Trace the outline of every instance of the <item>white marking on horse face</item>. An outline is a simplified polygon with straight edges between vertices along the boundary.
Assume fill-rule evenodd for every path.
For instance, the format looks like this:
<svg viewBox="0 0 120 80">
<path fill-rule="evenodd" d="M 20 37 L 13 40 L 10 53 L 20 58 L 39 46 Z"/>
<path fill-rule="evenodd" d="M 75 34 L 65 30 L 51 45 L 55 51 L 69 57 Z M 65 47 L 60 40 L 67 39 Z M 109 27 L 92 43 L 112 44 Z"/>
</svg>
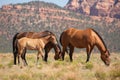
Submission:
<svg viewBox="0 0 120 80">
<path fill-rule="evenodd" d="M 55 44 L 58 44 L 56 40 L 55 39 Z"/>
<path fill-rule="evenodd" d="M 58 43 L 55 37 L 53 36 L 52 35 L 52 40 L 54 41 L 51 41 L 55 44 L 59 44 Z"/>
</svg>

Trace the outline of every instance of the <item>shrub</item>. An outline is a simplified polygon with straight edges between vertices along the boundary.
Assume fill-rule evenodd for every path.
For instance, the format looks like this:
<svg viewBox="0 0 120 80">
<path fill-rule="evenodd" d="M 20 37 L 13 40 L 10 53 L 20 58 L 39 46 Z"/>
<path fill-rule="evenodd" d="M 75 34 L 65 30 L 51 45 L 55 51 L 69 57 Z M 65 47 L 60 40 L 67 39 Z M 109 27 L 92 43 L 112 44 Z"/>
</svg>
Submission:
<svg viewBox="0 0 120 80">
<path fill-rule="evenodd" d="M 116 80 L 120 80 L 120 66 L 117 62 L 116 65 L 115 63 L 113 69 L 111 69 L 110 74 L 111 80 L 114 80 L 112 79 Z"/>
<path fill-rule="evenodd" d="M 29 80 L 30 78 L 30 76 L 26 74 L 22 74 L 18 76 L 18 79 L 21 80 Z"/>
<path fill-rule="evenodd" d="M 10 69 L 13 65 L 13 61 L 12 60 L 7 64 Z"/>
<path fill-rule="evenodd" d="M 0 65 L 0 69 L 4 68 L 4 67 L 1 63 Z"/>
<path fill-rule="evenodd" d="M 98 80 L 106 80 L 106 73 L 103 71 L 96 71 L 95 76 L 97 79 Z"/>
<path fill-rule="evenodd" d="M 53 67 L 57 68 L 61 66 L 59 65 L 63 65 L 67 64 L 63 61 L 56 61 L 53 63 Z"/>
<path fill-rule="evenodd" d="M 90 71 L 93 67 L 93 64 L 91 62 L 87 62 L 85 66 L 86 69 L 90 69 Z"/>
</svg>

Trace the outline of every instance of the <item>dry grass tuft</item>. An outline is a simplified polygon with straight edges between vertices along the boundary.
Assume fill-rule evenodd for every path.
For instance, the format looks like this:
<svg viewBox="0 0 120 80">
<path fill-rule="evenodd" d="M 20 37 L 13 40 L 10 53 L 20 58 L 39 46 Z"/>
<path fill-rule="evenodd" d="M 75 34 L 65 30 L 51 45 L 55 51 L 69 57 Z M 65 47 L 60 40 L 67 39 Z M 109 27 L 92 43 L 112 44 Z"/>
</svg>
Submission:
<svg viewBox="0 0 120 80">
<path fill-rule="evenodd" d="M 19 68 L 21 67 L 17 65 L 13 65 L 13 55 L 11 53 L 5 54 L 1 53 L 0 56 L 0 80 L 120 80 L 120 55 L 118 54 L 111 54 L 111 65 L 109 67 L 105 66 L 101 59 L 100 58 L 100 54 L 92 54 L 90 60 L 90 62 L 86 63 L 86 53 L 79 54 L 75 53 L 73 55 L 73 62 L 70 62 L 69 57 L 70 56 L 66 54 L 65 59 L 64 61 L 55 61 L 53 57 L 54 57 L 54 54 L 50 53 L 49 56 L 47 64 L 46 62 L 44 62 L 41 58 L 39 61 L 39 65 L 36 65 L 36 54 L 28 54 L 26 55 L 28 64 L 30 64 L 26 67 Z"/>
</svg>

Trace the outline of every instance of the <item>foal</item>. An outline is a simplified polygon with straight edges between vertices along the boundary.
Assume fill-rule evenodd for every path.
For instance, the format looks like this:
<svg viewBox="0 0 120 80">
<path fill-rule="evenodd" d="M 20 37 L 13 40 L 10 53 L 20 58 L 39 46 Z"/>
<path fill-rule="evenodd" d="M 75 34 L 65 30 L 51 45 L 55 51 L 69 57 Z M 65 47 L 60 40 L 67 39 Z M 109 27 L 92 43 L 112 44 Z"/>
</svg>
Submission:
<svg viewBox="0 0 120 80">
<path fill-rule="evenodd" d="M 17 42 L 18 52 L 18 62 L 20 65 L 20 59 L 19 58 L 21 57 L 23 61 L 24 65 L 27 65 L 26 61 L 24 57 L 25 53 L 24 52 L 26 49 L 31 50 L 38 50 L 37 58 L 37 62 L 38 64 L 39 56 L 40 55 L 41 55 L 43 59 L 43 52 L 42 51 L 47 43 L 49 43 L 49 42 L 57 44 L 57 43 L 56 39 L 53 38 L 56 38 L 52 35 L 48 35 L 50 36 L 42 37 L 44 38 L 33 39 L 25 37 L 24 37 L 20 39 L 19 38 Z"/>
</svg>

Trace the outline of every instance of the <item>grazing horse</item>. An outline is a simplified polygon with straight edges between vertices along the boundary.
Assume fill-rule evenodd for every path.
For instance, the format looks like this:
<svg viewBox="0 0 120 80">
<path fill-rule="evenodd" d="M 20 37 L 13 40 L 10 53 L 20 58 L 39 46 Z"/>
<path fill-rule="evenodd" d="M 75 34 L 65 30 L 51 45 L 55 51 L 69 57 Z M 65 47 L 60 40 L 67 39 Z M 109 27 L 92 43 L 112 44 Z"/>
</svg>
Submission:
<svg viewBox="0 0 120 80">
<path fill-rule="evenodd" d="M 22 38 L 25 37 L 35 39 L 41 38 L 45 36 L 49 36 L 51 34 L 55 37 L 57 36 L 54 36 L 56 35 L 49 31 L 44 31 L 42 32 L 23 32 L 15 34 L 13 38 L 13 48 L 14 62 L 15 66 L 16 64 L 16 59 L 18 52 L 17 44 L 17 40 Z M 55 44 L 50 42 L 46 44 L 44 48 L 45 50 L 45 54 L 44 61 L 47 61 L 49 51 L 53 48 L 54 48 L 55 52 L 55 56 L 54 57 L 56 61 L 59 57 L 58 55 L 61 51 L 61 50 L 58 44 Z M 24 53 L 27 53 L 26 52 L 26 50 L 24 50 Z M 25 54 L 24 54 L 24 58 L 25 58 Z M 57 40 L 56 38 L 54 39 Z M 26 63 L 27 63 L 27 62 L 26 61 Z"/>
<path fill-rule="evenodd" d="M 48 35 L 50 36 L 45 36 L 41 38 L 35 39 L 24 37 L 17 40 L 18 54 L 18 63 L 20 63 L 20 58 L 21 56 L 23 63 L 24 61 L 24 65 L 27 65 L 26 61 L 24 57 L 25 53 L 24 52 L 26 49 L 31 50 L 38 50 L 37 59 L 37 63 L 39 59 L 39 55 L 41 55 L 43 59 L 43 55 L 42 51 L 45 47 L 46 44 L 50 42 L 56 44 L 57 44 L 56 37 L 52 35 Z"/>
<path fill-rule="evenodd" d="M 85 30 L 81 30 L 73 28 L 70 28 L 68 29 L 63 32 L 62 33 L 60 37 L 60 42 L 62 46 L 62 56 L 61 54 L 63 61 L 64 59 L 65 51 L 67 51 L 67 47 L 71 48 L 70 49 L 70 54 L 69 52 L 70 60 L 71 61 L 73 60 L 72 57 L 74 51 L 74 47 L 79 48 L 86 48 L 87 54 L 87 58 L 86 62 L 88 62 L 90 57 L 91 51 L 93 50 L 94 46 L 98 46 L 97 47 L 99 50 L 101 54 L 101 58 L 103 62 L 107 65 L 111 64 L 110 63 L 110 57 L 109 59 L 110 54 L 109 51 L 108 51 L 106 46 L 103 40 L 98 33 L 94 30 L 90 28 L 89 28 Z"/>
</svg>

